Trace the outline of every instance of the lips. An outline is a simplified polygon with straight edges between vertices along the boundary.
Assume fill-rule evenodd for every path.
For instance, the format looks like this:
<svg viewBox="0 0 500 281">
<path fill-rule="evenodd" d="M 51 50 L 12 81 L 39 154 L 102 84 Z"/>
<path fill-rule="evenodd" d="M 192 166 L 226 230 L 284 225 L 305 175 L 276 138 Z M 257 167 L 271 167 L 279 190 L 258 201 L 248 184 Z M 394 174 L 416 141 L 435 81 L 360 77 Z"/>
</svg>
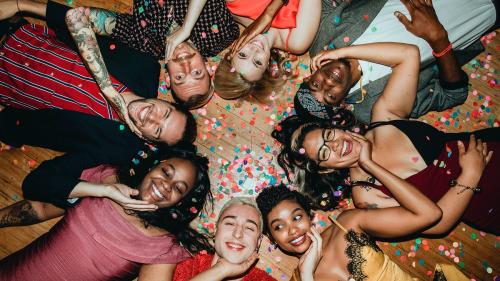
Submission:
<svg viewBox="0 0 500 281">
<path fill-rule="evenodd" d="M 344 140 L 341 156 L 345 156 L 350 154 L 352 151 L 352 142 L 350 141 Z"/>
<path fill-rule="evenodd" d="M 152 108 L 152 105 L 147 105 L 140 107 L 137 111 L 136 116 L 137 122 L 138 120 L 141 124 L 142 125 L 146 124 L 145 123 L 146 118 L 150 112 Z"/>
<path fill-rule="evenodd" d="M 302 245 L 305 241 L 306 235 L 304 235 L 306 234 L 302 235 L 296 238 L 291 241 L 290 240 L 290 244 L 294 246 L 298 246 Z"/>
<path fill-rule="evenodd" d="M 165 198 L 163 194 L 161 193 L 157 186 L 153 183 L 152 182 L 151 187 L 152 193 L 157 201 L 165 200 Z"/>
<path fill-rule="evenodd" d="M 225 242 L 225 243 L 227 247 L 228 248 L 233 251 L 239 251 L 237 252 L 244 250 L 246 247 L 243 245 L 239 243 L 233 242 Z"/>
</svg>

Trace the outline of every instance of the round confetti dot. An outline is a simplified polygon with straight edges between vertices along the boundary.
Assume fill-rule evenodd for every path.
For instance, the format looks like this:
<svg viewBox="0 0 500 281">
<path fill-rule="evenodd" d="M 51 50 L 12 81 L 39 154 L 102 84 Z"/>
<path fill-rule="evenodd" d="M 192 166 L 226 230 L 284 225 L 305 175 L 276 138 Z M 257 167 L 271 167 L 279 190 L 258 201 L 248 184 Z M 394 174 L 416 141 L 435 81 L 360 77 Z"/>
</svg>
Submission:
<svg viewBox="0 0 500 281">
<path fill-rule="evenodd" d="M 122 123 L 119 127 L 120 132 L 121 131 L 125 130 L 125 127 Z"/>
<path fill-rule="evenodd" d="M 116 47 L 115 44 L 110 44 L 109 47 L 110 50 L 115 50 Z"/>
<path fill-rule="evenodd" d="M 350 38 L 346 36 L 346 37 L 343 38 L 343 42 L 346 43 L 348 43 L 350 40 Z"/>
</svg>

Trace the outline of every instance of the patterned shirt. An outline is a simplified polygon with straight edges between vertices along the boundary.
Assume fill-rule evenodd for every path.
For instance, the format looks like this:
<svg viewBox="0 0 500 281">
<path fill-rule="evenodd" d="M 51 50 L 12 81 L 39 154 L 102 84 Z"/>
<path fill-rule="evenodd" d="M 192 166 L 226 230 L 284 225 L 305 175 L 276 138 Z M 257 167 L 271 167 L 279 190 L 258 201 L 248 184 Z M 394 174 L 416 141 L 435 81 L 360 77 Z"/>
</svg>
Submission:
<svg viewBox="0 0 500 281">
<path fill-rule="evenodd" d="M 135 49 L 148 53 L 159 59 L 164 59 L 165 43 L 166 37 L 170 34 L 171 26 L 174 24 L 182 25 L 188 9 L 189 0 L 161 0 L 157 1 L 149 0 L 135 0 L 133 7 L 133 14 L 118 14 L 116 22 L 116 26 L 111 36 Z M 214 56 L 229 46 L 239 35 L 239 27 L 233 19 L 231 14 L 227 8 L 224 0 L 208 0 L 203 9 L 193 29 L 189 38 L 204 57 Z"/>
<path fill-rule="evenodd" d="M 79 54 L 56 39 L 53 30 L 39 25 L 24 25 L 8 38 L 5 43 L 0 49 L 0 103 L 13 107 L 27 109 L 38 109 L 55 108 L 76 111 L 109 119 L 117 119 L 117 115 L 100 91 L 99 87 L 81 60 Z M 111 78 L 114 88 L 120 93 L 129 90 L 112 76 Z"/>
</svg>

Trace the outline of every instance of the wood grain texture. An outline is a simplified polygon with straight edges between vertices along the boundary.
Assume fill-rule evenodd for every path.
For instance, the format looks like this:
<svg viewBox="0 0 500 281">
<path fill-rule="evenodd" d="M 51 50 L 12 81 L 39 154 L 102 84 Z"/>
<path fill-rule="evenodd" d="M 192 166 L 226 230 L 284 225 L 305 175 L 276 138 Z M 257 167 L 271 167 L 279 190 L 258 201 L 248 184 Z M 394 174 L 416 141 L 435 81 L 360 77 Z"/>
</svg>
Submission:
<svg viewBox="0 0 500 281">
<path fill-rule="evenodd" d="M 279 147 L 269 135 L 277 122 L 292 111 L 292 99 L 296 85 L 309 70 L 309 56 L 302 56 L 292 65 L 292 71 L 298 70 L 300 74 L 298 78 L 287 82 L 282 93 L 277 94 L 274 104 L 265 106 L 249 102 L 226 101 L 216 97 L 205 107 L 195 111 L 199 128 L 198 143 L 200 152 L 208 156 L 211 162 L 210 171 L 213 193 L 216 198 L 214 212 L 209 212 L 192 225 L 202 231 L 213 231 L 213 224 L 217 211 L 229 197 L 237 195 L 253 196 L 264 186 L 284 179 L 283 173 L 274 160 Z M 441 239 L 419 238 L 404 242 L 391 243 L 379 242 L 380 248 L 402 267 L 423 280 L 431 280 L 430 276 L 436 263 L 449 263 L 457 265 L 470 279 L 481 280 L 491 280 L 500 275 L 500 238 L 492 235 L 480 232 L 464 224 L 460 223 L 450 235 Z M 472 77 L 469 97 L 464 105 L 444 112 L 432 112 L 421 118 L 436 127 L 449 132 L 473 130 L 486 127 L 498 126 L 500 110 L 497 105 L 500 101 L 498 84 L 494 85 L 490 81 L 499 81 L 498 74 L 500 67 L 500 36 L 496 35 L 484 41 L 487 45 L 487 49 L 470 63 L 464 66 L 464 70 Z M 14 149 L 3 145 L 0 154 L 0 207 L 7 206 L 22 199 L 21 183 L 26 174 L 42 161 L 60 154 L 48 150 L 26 146 L 21 149 Z M 20 249 L 48 230 L 58 219 L 32 226 L 0 229 L 0 259 Z M 269 272 L 278 280 L 287 280 L 296 265 L 297 259 L 284 255 L 270 245 L 268 240 L 264 239 L 261 248 L 261 256 L 258 266 Z M 131 0 L 116 0 L 112 1 L 98 0 L 87 1 L 73 0 L 72 5 L 96 6 L 122 12 L 130 12 Z M 319 214 L 318 221 L 327 225 L 327 220 L 323 214 Z M 160 87 L 160 98 L 170 99 Z M 216 65 L 219 57 L 210 60 L 211 65 Z M 67 5 L 69 1 L 58 1 Z"/>
</svg>

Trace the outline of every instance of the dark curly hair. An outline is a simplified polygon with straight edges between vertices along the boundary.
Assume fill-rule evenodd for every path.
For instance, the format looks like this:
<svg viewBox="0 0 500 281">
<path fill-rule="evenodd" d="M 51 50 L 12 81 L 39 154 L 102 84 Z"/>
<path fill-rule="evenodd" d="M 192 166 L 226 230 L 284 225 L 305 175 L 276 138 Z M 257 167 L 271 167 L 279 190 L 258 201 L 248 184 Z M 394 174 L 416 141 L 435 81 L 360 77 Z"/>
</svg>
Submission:
<svg viewBox="0 0 500 281">
<path fill-rule="evenodd" d="M 194 145 L 181 147 L 171 147 L 167 149 L 158 149 L 154 146 L 149 146 L 148 150 L 139 152 L 138 156 L 132 160 L 132 165 L 128 167 L 121 167 L 119 170 L 119 181 L 133 188 L 137 188 L 150 170 L 161 161 L 173 158 L 181 158 L 189 161 L 196 167 L 196 177 L 194 186 L 182 200 L 174 206 L 166 208 L 160 208 L 153 212 L 149 212 L 133 211 L 133 214 L 140 218 L 146 227 L 151 225 L 164 229 L 176 237 L 177 241 L 191 253 L 195 253 L 204 250 L 212 253 L 213 249 L 206 237 L 190 227 L 190 222 L 198 216 L 203 209 L 206 200 L 212 203 L 213 199 L 210 189 L 210 184 L 208 172 L 208 159 L 194 152 Z"/>
<path fill-rule="evenodd" d="M 264 233 L 270 235 L 268 215 L 272 210 L 275 207 L 280 203 L 285 200 L 290 200 L 295 202 L 299 204 L 305 211 L 309 216 L 311 220 L 313 217 L 313 202 L 307 197 L 299 192 L 288 189 L 284 184 L 279 184 L 281 185 L 270 186 L 262 190 L 259 194 L 256 199 L 257 204 L 262 215 L 264 224 Z"/>
<path fill-rule="evenodd" d="M 305 120 L 296 115 L 293 115 L 280 122 L 272 133 L 273 138 L 282 144 L 281 150 L 277 158 L 277 162 L 284 170 L 289 181 L 292 182 L 290 175 L 292 173 L 296 175 L 294 183 L 298 184 L 304 192 L 313 198 L 318 207 L 324 210 L 330 210 L 336 207 L 341 200 L 350 196 L 350 186 L 347 184 L 349 175 L 349 169 L 337 169 L 333 171 L 322 173 L 325 169 L 319 166 L 304 153 L 300 151 L 303 145 L 306 135 L 313 130 L 327 128 L 334 128 L 346 130 L 353 130 L 359 125 L 350 118 L 346 118 L 351 122 L 333 122 L 330 120 L 316 119 L 315 121 Z M 349 116 L 353 114 L 343 108 L 341 116 Z M 361 127 L 359 131 L 363 131 Z"/>
</svg>

